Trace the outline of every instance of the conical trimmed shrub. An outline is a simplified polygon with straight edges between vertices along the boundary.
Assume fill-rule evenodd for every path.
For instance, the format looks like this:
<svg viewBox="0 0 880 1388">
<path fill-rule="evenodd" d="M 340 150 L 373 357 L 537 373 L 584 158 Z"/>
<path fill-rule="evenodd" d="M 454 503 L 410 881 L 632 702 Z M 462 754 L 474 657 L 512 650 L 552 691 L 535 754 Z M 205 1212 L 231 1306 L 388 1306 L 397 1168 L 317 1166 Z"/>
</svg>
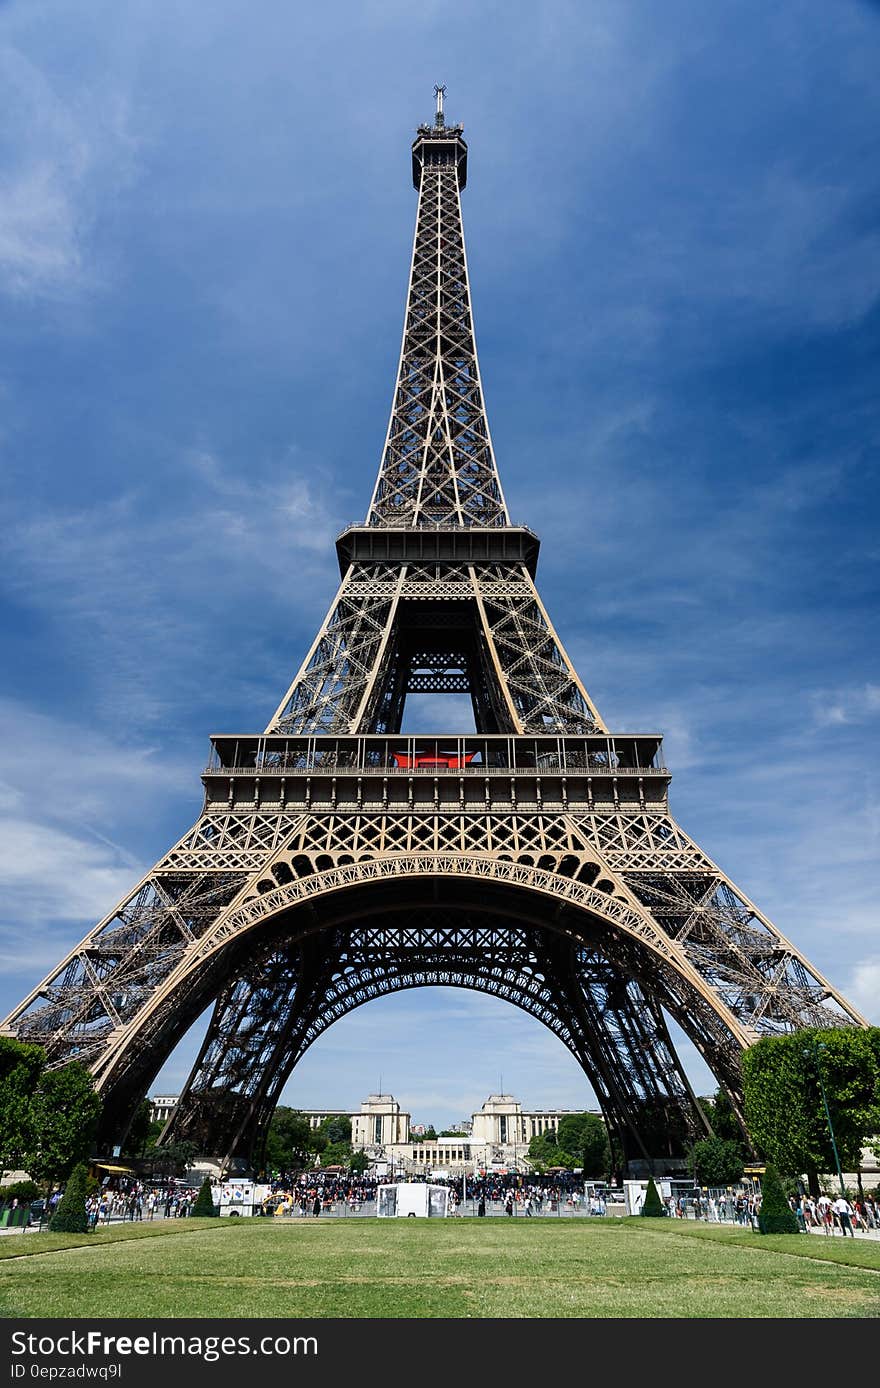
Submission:
<svg viewBox="0 0 880 1388">
<path fill-rule="evenodd" d="M 219 1210 L 214 1203 L 210 1177 L 206 1176 L 191 1212 L 192 1217 L 219 1217 Z"/>
<path fill-rule="evenodd" d="M 797 1234 L 799 1230 L 797 1219 L 785 1196 L 779 1176 L 774 1166 L 767 1165 L 762 1182 L 762 1197 L 760 1210 L 758 1216 L 758 1226 L 760 1234 L 793 1233 Z"/>
<path fill-rule="evenodd" d="M 78 1164 L 73 1170 L 66 1184 L 64 1192 L 49 1222 L 50 1232 L 84 1233 L 89 1231 L 86 1203 L 88 1173 L 85 1164 Z"/>
<path fill-rule="evenodd" d="M 652 1176 L 649 1180 L 644 1201 L 640 1212 L 642 1216 L 651 1217 L 661 1217 L 664 1212 L 662 1202 Z"/>
</svg>

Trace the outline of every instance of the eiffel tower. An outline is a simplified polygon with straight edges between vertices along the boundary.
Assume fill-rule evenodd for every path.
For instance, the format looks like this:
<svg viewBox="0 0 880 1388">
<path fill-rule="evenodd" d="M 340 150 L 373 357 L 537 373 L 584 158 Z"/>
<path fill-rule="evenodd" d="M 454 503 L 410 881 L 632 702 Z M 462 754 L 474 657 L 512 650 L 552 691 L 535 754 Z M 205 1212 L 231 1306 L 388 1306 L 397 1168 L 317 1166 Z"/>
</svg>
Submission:
<svg viewBox="0 0 880 1388">
<path fill-rule="evenodd" d="M 203 1010 L 214 1004 L 204 1041 L 163 1140 L 192 1138 L 203 1153 L 259 1164 L 269 1118 L 292 1071 L 309 1046 L 335 1021 L 372 998 L 427 985 L 461 986 L 505 999 L 544 1023 L 573 1053 L 593 1087 L 627 1164 L 675 1156 L 708 1128 L 669 1035 L 669 1017 L 688 1035 L 742 1118 L 741 1053 L 758 1038 L 808 1027 L 867 1023 L 671 818 L 660 735 L 613 732 L 601 718 L 563 647 L 534 584 L 540 541 L 529 528 L 511 524 L 495 461 L 483 399 L 472 320 L 460 198 L 468 173 L 462 126 L 445 124 L 441 87 L 432 124 L 419 126 L 412 148 L 413 179 L 419 198 L 400 363 L 380 469 L 365 524 L 345 529 L 336 542 L 341 581 L 321 629 L 263 734 L 214 736 L 199 821 L 4 1021 L 4 1033 L 43 1045 L 53 1066 L 75 1058 L 89 1065 L 105 1102 L 103 1145 L 117 1143 L 167 1056 Z M 401 735 L 407 694 L 469 694 L 476 726 L 473 735 Z"/>
</svg>

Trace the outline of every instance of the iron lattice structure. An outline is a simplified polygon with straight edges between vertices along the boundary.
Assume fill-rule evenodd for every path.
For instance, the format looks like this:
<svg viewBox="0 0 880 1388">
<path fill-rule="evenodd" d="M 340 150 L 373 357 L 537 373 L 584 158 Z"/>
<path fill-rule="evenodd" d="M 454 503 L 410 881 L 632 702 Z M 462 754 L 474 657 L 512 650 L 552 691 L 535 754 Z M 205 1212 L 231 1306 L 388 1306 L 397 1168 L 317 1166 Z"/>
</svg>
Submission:
<svg viewBox="0 0 880 1388">
<path fill-rule="evenodd" d="M 393 991 L 436 984 L 474 988 L 504 999 L 542 1021 L 576 1055 L 629 1162 L 674 1155 L 707 1125 L 671 1042 L 666 1018 L 674 1018 L 700 1052 L 741 1115 L 740 1052 L 759 1037 L 806 1027 L 867 1023 L 671 818 L 660 735 L 613 733 L 605 726 L 572 665 L 535 588 L 538 537 L 510 522 L 492 449 L 474 339 L 461 213 L 468 154 L 461 127 L 444 125 L 441 92 L 434 124 L 418 128 L 412 167 L 419 201 L 399 370 L 384 452 L 366 523 L 339 536 L 340 587 L 311 649 L 263 735 L 214 736 L 200 820 L 5 1020 L 4 1032 L 44 1045 L 53 1066 L 76 1058 L 89 1064 L 105 1100 L 105 1141 L 117 1141 L 169 1052 L 206 1007 L 214 1007 L 205 1040 L 165 1137 L 193 1137 L 206 1154 L 259 1160 L 269 1118 L 298 1059 L 328 1026 L 357 1006 Z M 400 732 L 407 693 L 467 692 L 473 701 L 474 735 L 405 737 Z"/>
</svg>

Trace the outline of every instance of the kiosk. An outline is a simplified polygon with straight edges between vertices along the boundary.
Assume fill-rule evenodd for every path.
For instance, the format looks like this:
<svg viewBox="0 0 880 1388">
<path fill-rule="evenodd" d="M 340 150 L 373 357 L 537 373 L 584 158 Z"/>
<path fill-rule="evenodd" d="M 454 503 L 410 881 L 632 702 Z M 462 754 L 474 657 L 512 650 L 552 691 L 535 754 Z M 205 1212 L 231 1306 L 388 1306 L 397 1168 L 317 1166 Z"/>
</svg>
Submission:
<svg viewBox="0 0 880 1388">
<path fill-rule="evenodd" d="M 448 1187 L 426 1183 L 379 1184 L 377 1191 L 377 1217 L 446 1217 L 448 1213 Z"/>
</svg>

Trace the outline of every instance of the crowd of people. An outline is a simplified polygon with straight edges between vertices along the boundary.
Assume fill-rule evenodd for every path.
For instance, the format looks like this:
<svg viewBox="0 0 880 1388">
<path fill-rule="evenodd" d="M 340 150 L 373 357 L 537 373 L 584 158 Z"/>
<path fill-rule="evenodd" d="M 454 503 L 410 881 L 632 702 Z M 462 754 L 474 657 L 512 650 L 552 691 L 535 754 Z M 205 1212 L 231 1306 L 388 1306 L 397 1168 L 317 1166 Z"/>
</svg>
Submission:
<svg viewBox="0 0 880 1388">
<path fill-rule="evenodd" d="M 502 1213 L 527 1217 L 562 1213 L 604 1216 L 607 1212 L 606 1192 L 597 1186 L 585 1191 L 582 1181 L 570 1173 L 523 1176 L 495 1173 L 480 1176 L 438 1177 L 435 1183 L 449 1187 L 449 1213 Z M 313 1171 L 272 1183 L 269 1193 L 261 1200 L 260 1214 L 276 1217 L 297 1217 L 374 1212 L 378 1179 L 372 1175 L 359 1176 Z M 849 1201 L 843 1197 L 793 1195 L 789 1202 L 801 1228 L 843 1234 L 880 1229 L 880 1206 L 870 1196 Z M 713 1222 L 729 1222 L 756 1229 L 762 1200 L 758 1187 L 752 1192 L 670 1194 L 664 1201 L 667 1215 L 676 1219 L 691 1216 Z M 195 1193 L 143 1192 L 139 1190 L 110 1198 L 108 1218 L 153 1218 L 160 1208 L 165 1216 L 188 1214 Z M 108 1207 L 106 1194 L 101 1201 L 102 1210 Z"/>
<path fill-rule="evenodd" d="M 582 1181 L 571 1173 L 555 1172 L 548 1175 L 503 1173 L 436 1178 L 436 1183 L 449 1187 L 449 1214 L 503 1214 L 529 1217 L 551 1214 L 606 1215 L 606 1191 L 592 1184 L 586 1192 Z M 268 1217 L 293 1217 L 375 1213 L 378 1179 L 375 1174 L 354 1174 L 314 1170 L 271 1182 L 255 1213 Z M 91 1228 L 112 1223 L 188 1217 L 197 1199 L 198 1186 L 171 1179 L 157 1185 L 126 1177 L 107 1182 L 87 1199 L 87 1211 Z M 815 1199 L 807 1194 L 792 1195 L 788 1201 L 801 1229 L 845 1236 L 880 1230 L 880 1204 L 875 1196 L 861 1194 L 851 1199 L 824 1193 Z M 665 1213 L 672 1218 L 692 1217 L 756 1228 L 762 1200 L 759 1187 L 751 1191 L 675 1193 L 664 1198 Z M 42 1218 L 50 1218 L 61 1192 L 54 1193 Z"/>
<path fill-rule="evenodd" d="M 874 1197 L 864 1196 L 850 1200 L 841 1194 L 835 1197 L 823 1192 L 817 1199 L 805 1194 L 796 1194 L 789 1197 L 789 1204 L 802 1231 L 821 1230 L 828 1234 L 854 1235 L 855 1231 L 868 1232 L 880 1229 L 880 1207 Z M 669 1217 L 686 1217 L 690 1215 L 712 1222 L 728 1222 L 757 1229 L 761 1203 L 760 1189 L 750 1193 L 746 1191 L 670 1196 L 663 1201 Z"/>
<path fill-rule="evenodd" d="M 318 1172 L 304 1173 L 297 1178 L 273 1182 L 271 1191 L 262 1201 L 261 1214 L 277 1217 L 292 1216 L 314 1216 L 342 1211 L 358 1214 L 366 1205 L 375 1203 L 377 1182 L 375 1177 Z"/>
<path fill-rule="evenodd" d="M 810 1196 L 792 1196 L 789 1202 L 803 1230 L 820 1229 L 826 1234 L 854 1235 L 857 1229 L 863 1232 L 880 1229 L 880 1208 L 876 1199 L 866 1196 L 858 1197 L 851 1201 L 841 1194 L 835 1198 L 824 1192 L 815 1200 Z"/>
<path fill-rule="evenodd" d="M 551 1174 L 522 1176 L 511 1173 L 499 1173 L 491 1172 L 484 1175 L 451 1178 L 447 1181 L 459 1202 L 463 1199 L 508 1205 L 512 1199 L 515 1207 L 530 1203 L 536 1207 L 540 1204 L 565 1202 L 577 1196 L 579 1201 L 583 1195 L 584 1186 L 583 1178 L 570 1172 L 555 1172 Z"/>
<path fill-rule="evenodd" d="M 115 1186 L 108 1182 L 86 1198 L 86 1211 L 91 1229 L 121 1221 L 151 1221 L 157 1218 L 181 1218 L 190 1214 L 199 1191 L 181 1182 L 167 1182 L 161 1185 L 150 1185 L 140 1181 L 125 1179 Z M 57 1189 L 50 1197 L 45 1209 L 41 1210 L 40 1223 L 50 1220 L 63 1192 Z"/>
<path fill-rule="evenodd" d="M 585 1195 L 582 1181 L 570 1173 L 556 1173 L 552 1176 L 523 1176 L 494 1173 L 485 1176 L 437 1177 L 434 1183 L 449 1187 L 449 1213 L 498 1213 L 502 1208 L 507 1215 L 521 1214 L 528 1216 L 560 1212 L 606 1214 L 606 1206 L 603 1197 Z M 314 1171 L 272 1183 L 271 1191 L 261 1202 L 263 1215 L 303 1217 L 329 1214 L 372 1212 L 379 1180 L 373 1175 L 354 1176 Z"/>
<path fill-rule="evenodd" d="M 464 1200 L 469 1212 L 475 1204 L 478 1216 L 487 1214 L 492 1207 L 502 1207 L 507 1216 L 523 1215 L 528 1217 L 565 1212 L 572 1213 L 606 1214 L 605 1198 L 600 1194 L 586 1195 L 583 1184 L 566 1172 L 564 1177 L 530 1176 L 525 1178 L 512 1176 L 491 1176 L 468 1179 L 463 1189 L 461 1181 L 455 1182 L 451 1194 L 451 1210 L 456 1213 Z"/>
<path fill-rule="evenodd" d="M 87 1199 L 87 1212 L 92 1225 L 108 1224 L 115 1219 L 126 1221 L 153 1221 L 156 1217 L 171 1218 L 185 1217 L 190 1214 L 198 1193 L 194 1188 L 168 1186 L 150 1188 L 139 1182 L 125 1190 L 113 1190 L 105 1189 Z"/>
</svg>

